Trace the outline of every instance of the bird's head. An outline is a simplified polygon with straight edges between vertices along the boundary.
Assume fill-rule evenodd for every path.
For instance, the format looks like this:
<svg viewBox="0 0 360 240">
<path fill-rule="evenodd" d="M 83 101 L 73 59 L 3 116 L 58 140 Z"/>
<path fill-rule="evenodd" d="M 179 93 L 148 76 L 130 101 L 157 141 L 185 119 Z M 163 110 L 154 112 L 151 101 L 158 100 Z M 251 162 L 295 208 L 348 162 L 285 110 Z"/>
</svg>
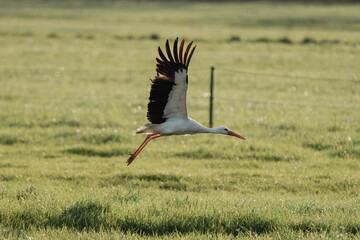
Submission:
<svg viewBox="0 0 360 240">
<path fill-rule="evenodd" d="M 221 134 L 237 137 L 241 139 L 246 140 L 245 138 L 234 132 L 229 130 L 227 127 L 223 126 L 219 127 L 218 127 L 214 129 L 216 133 Z"/>
</svg>

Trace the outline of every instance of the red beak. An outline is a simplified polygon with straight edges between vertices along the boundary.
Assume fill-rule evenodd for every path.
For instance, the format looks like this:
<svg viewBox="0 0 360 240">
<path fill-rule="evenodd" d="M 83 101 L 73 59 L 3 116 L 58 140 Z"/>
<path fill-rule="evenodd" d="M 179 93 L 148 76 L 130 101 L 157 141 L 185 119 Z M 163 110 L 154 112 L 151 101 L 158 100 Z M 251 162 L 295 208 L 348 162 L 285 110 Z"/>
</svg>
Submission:
<svg viewBox="0 0 360 240">
<path fill-rule="evenodd" d="M 237 137 L 241 139 L 246 140 L 245 138 L 239 135 L 238 134 L 231 131 L 230 132 L 229 130 L 228 135 Z"/>
</svg>

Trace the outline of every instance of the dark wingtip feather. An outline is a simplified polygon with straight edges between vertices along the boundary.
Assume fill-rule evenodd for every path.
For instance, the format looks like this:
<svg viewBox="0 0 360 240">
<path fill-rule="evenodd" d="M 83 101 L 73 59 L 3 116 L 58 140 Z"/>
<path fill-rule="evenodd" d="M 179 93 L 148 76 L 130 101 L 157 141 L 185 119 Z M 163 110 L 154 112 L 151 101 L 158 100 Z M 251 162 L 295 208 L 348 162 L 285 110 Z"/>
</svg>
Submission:
<svg viewBox="0 0 360 240">
<path fill-rule="evenodd" d="M 161 64 L 164 62 L 158 58 L 156 58 L 156 61 Z"/>
<path fill-rule="evenodd" d="M 183 48 L 185 40 L 183 38 L 180 44 L 179 53 L 179 62 L 182 63 L 183 52 Z"/>
<path fill-rule="evenodd" d="M 180 69 L 187 69 L 189 65 L 196 46 L 192 48 L 193 41 L 188 43 L 183 55 L 185 41 L 183 38 L 181 42 L 178 50 L 179 39 L 177 37 L 174 41 L 172 49 L 170 47 L 169 40 L 166 40 L 165 47 L 167 52 L 163 52 L 159 46 L 158 49 L 160 58 L 156 58 L 157 64 L 156 66 L 159 73 L 166 76 L 170 78 L 174 78 L 174 73 Z"/>
<path fill-rule="evenodd" d="M 169 70 L 165 68 L 160 65 L 157 65 L 156 71 L 161 74 L 162 74 L 166 76 L 171 74 L 170 70 Z"/>
<path fill-rule="evenodd" d="M 193 41 L 191 41 L 188 45 L 185 51 L 185 53 L 184 58 L 182 63 L 185 65 L 187 61 L 187 57 L 190 49 L 193 43 Z"/>
<path fill-rule="evenodd" d="M 178 38 L 176 38 L 173 45 L 173 51 L 175 63 L 179 64 L 177 63 L 179 63 L 178 55 L 178 51 L 177 47 L 178 43 Z"/>
<path fill-rule="evenodd" d="M 189 56 L 185 65 L 185 66 L 187 70 L 192 56 L 196 48 L 196 44 L 192 49 Z"/>
<path fill-rule="evenodd" d="M 170 62 L 168 60 L 163 53 L 160 47 L 158 47 L 158 51 L 159 55 L 161 58 L 165 63 Z"/>
<path fill-rule="evenodd" d="M 169 46 L 169 42 L 167 39 L 166 44 L 166 51 L 169 59 L 171 63 L 174 63 L 174 59 L 173 59 L 171 51 Z"/>
</svg>

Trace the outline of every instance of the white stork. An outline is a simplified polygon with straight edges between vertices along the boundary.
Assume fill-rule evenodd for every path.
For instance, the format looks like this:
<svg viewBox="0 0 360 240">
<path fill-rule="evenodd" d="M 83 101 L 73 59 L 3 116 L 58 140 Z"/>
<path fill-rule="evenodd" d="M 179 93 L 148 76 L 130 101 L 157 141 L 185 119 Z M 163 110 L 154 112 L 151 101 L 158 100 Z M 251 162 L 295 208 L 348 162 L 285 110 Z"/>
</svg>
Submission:
<svg viewBox="0 0 360 240">
<path fill-rule="evenodd" d="M 188 67 L 196 46 L 191 49 L 193 41 L 189 43 L 183 56 L 184 40 L 181 41 L 180 46 L 178 51 L 178 39 L 175 39 L 173 46 L 173 56 L 169 46 L 169 41 L 167 40 L 165 45 L 168 58 L 166 58 L 159 46 L 158 50 L 160 58 L 156 58 L 157 63 L 156 67 L 157 75 L 152 82 L 148 106 L 147 119 L 152 123 L 141 126 L 136 132 L 138 134 L 147 134 L 146 138 L 135 152 L 126 161 L 129 166 L 146 145 L 152 140 L 159 137 L 173 135 L 190 135 L 200 133 L 205 133 L 222 134 L 237 137 L 246 140 L 245 138 L 231 131 L 226 127 L 207 128 L 188 117 L 186 103 L 186 94 L 188 86 Z"/>
</svg>

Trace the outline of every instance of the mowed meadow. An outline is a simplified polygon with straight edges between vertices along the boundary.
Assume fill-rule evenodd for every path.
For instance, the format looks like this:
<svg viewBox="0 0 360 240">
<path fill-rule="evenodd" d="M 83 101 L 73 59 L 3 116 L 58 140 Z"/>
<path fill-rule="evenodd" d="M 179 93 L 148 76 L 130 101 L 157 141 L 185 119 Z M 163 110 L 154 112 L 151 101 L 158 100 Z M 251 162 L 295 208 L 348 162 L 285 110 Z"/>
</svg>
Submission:
<svg viewBox="0 0 360 240">
<path fill-rule="evenodd" d="M 0 239 L 116 239 L 120 238 L 169 239 L 250 238 L 269 239 L 360 239 L 360 5 L 282 3 L 232 3 L 72 1 L 0 1 Z M 248 139 L 243 141 L 236 138 L 216 135 L 177 136 L 160 138 L 151 142 L 129 167 L 125 161 L 143 140 L 144 136 L 134 136 L 135 129 L 145 123 L 150 85 L 149 79 L 154 77 L 158 45 L 163 47 L 167 38 L 173 41 L 176 37 L 194 40 L 197 46 L 189 71 L 188 112 L 191 117 L 208 127 L 210 66 L 215 66 L 214 126 L 226 126 Z"/>
</svg>

